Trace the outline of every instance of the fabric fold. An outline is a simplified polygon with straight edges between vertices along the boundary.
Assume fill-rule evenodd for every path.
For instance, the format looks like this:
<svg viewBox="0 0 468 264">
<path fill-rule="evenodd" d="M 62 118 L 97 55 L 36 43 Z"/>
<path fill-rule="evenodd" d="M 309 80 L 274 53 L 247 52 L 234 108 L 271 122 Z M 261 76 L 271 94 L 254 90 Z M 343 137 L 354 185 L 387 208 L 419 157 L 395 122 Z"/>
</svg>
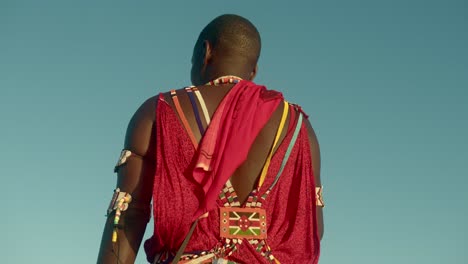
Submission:
<svg viewBox="0 0 468 264">
<path fill-rule="evenodd" d="M 250 148 L 258 134 L 268 121 L 283 99 L 283 95 L 279 92 L 268 90 L 263 86 L 257 85 L 249 81 L 241 81 L 232 88 L 220 104 L 213 117 L 198 148 L 195 159 L 196 160 L 192 175 L 194 179 L 202 187 L 204 196 L 201 197 L 200 206 L 194 216 L 195 219 L 216 207 L 216 200 L 224 184 L 241 164 L 246 160 Z"/>
</svg>

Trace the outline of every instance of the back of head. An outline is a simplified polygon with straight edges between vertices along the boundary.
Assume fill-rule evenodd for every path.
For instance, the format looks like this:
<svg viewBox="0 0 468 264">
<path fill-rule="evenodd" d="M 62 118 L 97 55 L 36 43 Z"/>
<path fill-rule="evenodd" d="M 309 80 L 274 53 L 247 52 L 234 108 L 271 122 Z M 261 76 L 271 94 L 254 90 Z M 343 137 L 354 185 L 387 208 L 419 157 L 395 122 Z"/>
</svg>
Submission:
<svg viewBox="0 0 468 264">
<path fill-rule="evenodd" d="M 261 41 L 259 33 L 255 26 L 247 19 L 237 15 L 229 14 L 225 14 L 216 18 L 207 25 L 202 31 L 198 39 L 197 44 L 205 40 L 209 41 L 212 46 L 214 56 L 238 56 L 249 60 L 249 62 L 256 63 L 259 57 L 261 48 Z"/>
<path fill-rule="evenodd" d="M 210 75 L 209 71 L 210 65 L 207 65 L 207 52 L 209 52 L 209 63 L 218 70 L 221 68 L 232 67 L 237 63 L 237 67 L 243 67 L 250 70 L 255 68 L 260 55 L 261 45 L 260 35 L 257 29 L 250 21 L 243 17 L 231 14 L 226 14 L 217 17 L 208 24 L 201 32 L 195 46 L 192 61 L 192 80 L 196 80 L 202 77 L 196 75 Z M 207 47 L 209 44 L 209 50 Z M 197 80 L 195 83 L 199 83 Z"/>
</svg>

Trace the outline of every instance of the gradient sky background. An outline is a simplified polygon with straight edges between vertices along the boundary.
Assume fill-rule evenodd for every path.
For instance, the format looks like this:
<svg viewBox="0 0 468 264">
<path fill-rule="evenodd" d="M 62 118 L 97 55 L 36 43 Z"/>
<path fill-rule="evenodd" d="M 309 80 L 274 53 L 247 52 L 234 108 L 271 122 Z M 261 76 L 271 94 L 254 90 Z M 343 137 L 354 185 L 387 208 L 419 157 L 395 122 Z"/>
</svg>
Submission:
<svg viewBox="0 0 468 264">
<path fill-rule="evenodd" d="M 278 1 L 250 1 L 174 1 L 162 4 L 158 1 L 90 1 L 44 0 L 38 1 L 0 0 L 0 161 L 3 203 L 0 221 L 3 232 L 0 247 L 1 263 L 95 263 L 107 206 L 117 179 L 112 170 L 123 144 L 125 129 L 132 114 L 146 98 L 171 88 L 188 85 L 192 47 L 201 29 L 213 18 L 224 13 L 235 13 L 247 17 L 258 27 L 263 39 L 263 48 L 256 81 L 283 92 L 289 101 L 303 105 L 317 133 L 322 149 L 322 181 L 325 188 L 325 236 L 322 242 L 321 264 L 468 263 L 468 170 L 468 5 L 468 1 L 396 0 L 342 0 Z M 136 263 L 146 263 L 141 250 Z M 152 232 L 151 224 L 145 238 Z"/>
</svg>

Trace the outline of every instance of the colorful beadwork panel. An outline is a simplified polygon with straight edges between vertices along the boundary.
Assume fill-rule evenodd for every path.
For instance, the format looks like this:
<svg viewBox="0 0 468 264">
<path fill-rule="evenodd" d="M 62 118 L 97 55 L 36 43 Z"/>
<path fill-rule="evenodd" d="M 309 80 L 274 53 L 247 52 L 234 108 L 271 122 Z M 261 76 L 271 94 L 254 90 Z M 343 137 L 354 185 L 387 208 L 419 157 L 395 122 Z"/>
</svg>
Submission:
<svg viewBox="0 0 468 264">
<path fill-rule="evenodd" d="M 220 207 L 220 236 L 224 238 L 251 239 L 267 239 L 267 230 L 266 213 L 265 209 L 259 208 L 250 208 L 228 207 Z"/>
</svg>

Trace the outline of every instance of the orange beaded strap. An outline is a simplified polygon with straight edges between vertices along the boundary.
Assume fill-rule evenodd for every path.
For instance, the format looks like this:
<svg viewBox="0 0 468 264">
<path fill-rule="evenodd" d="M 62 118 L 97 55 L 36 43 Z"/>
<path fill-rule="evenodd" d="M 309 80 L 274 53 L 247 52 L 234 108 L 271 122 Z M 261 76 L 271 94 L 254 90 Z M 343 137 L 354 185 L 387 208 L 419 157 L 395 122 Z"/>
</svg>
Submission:
<svg viewBox="0 0 468 264">
<path fill-rule="evenodd" d="M 171 90 L 171 95 L 175 106 L 179 116 L 187 132 L 189 137 L 193 144 L 195 148 L 196 150 L 198 146 L 198 143 L 192 131 L 185 115 L 182 109 L 175 90 Z"/>
</svg>

